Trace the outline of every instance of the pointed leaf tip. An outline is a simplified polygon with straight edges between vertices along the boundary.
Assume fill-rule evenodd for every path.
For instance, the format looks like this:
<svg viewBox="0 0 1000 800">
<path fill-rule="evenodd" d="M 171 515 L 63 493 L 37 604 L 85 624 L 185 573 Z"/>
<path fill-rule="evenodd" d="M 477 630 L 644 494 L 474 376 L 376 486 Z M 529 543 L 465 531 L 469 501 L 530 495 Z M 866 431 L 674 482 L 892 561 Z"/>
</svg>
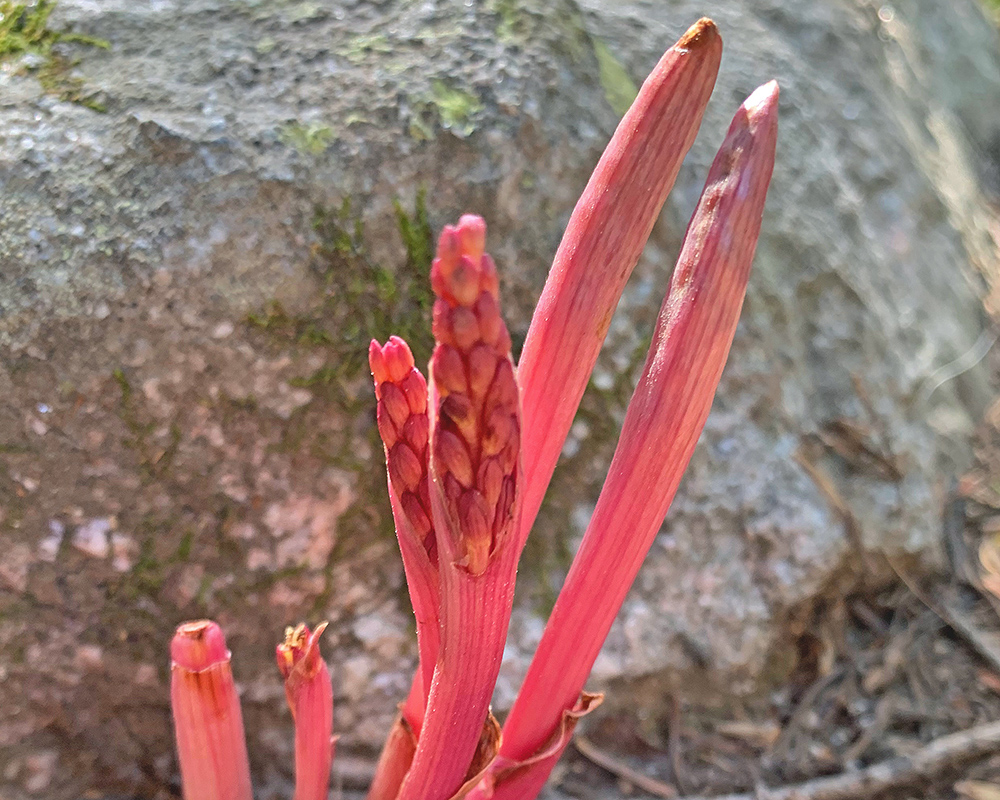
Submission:
<svg viewBox="0 0 1000 800">
<path fill-rule="evenodd" d="M 774 114 L 776 110 L 780 92 L 777 80 L 772 80 L 757 88 L 746 100 L 742 105 L 751 120 Z"/>
</svg>

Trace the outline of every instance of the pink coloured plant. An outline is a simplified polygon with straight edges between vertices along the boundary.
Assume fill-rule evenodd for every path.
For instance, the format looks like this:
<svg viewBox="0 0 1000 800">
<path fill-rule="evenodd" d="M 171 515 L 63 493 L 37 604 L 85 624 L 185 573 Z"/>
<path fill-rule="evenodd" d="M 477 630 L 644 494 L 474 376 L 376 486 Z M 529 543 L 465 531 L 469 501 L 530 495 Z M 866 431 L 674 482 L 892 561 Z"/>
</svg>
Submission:
<svg viewBox="0 0 1000 800">
<path fill-rule="evenodd" d="M 171 699 L 184 796 L 186 800 L 251 800 L 251 789 L 249 767 L 240 706 L 230 667 L 230 655 L 221 630 L 215 622 L 203 620 L 183 624 L 178 627 L 171 644 Z"/>
<path fill-rule="evenodd" d="M 515 704 L 501 729 L 488 710 L 507 634 L 517 563 L 601 347 L 616 305 L 697 131 L 718 71 L 722 41 L 710 19 L 697 22 L 662 58 L 622 120 L 571 217 L 533 318 L 518 367 L 512 362 L 510 337 L 500 314 L 498 272 L 485 249 L 486 223 L 468 214 L 442 232 L 432 267 L 434 349 L 426 382 L 402 338 L 371 344 L 369 358 L 375 385 L 378 427 L 385 448 L 389 496 L 417 625 L 419 666 L 376 769 L 369 800 L 446 800 L 459 798 L 532 800 L 568 743 L 578 719 L 601 702 L 582 688 L 615 617 L 663 520 L 708 415 L 739 318 L 775 156 L 778 88 L 774 81 L 757 89 L 738 110 L 712 166 L 686 235 L 603 490 Z M 173 700 L 185 800 L 243 800 L 251 792 L 239 710 L 222 633 L 212 622 L 183 624 L 175 636 Z M 296 800 L 326 798 L 332 754 L 332 691 L 315 630 L 290 629 L 277 653 L 296 727 Z"/>
</svg>

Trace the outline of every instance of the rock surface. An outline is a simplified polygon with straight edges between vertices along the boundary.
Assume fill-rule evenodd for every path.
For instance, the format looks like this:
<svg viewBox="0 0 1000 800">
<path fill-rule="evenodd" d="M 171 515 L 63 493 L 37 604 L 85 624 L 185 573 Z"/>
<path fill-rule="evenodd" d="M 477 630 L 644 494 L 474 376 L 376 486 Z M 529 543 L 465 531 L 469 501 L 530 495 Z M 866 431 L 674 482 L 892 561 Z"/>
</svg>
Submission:
<svg viewBox="0 0 1000 800">
<path fill-rule="evenodd" d="M 221 621 L 233 650 L 260 797 L 289 794 L 291 728 L 272 654 L 284 624 L 330 619 L 326 643 L 337 692 L 338 764 L 348 783 L 364 778 L 408 681 L 416 648 L 388 511 L 364 353 L 368 337 L 403 331 L 426 359 L 426 229 L 417 210 L 422 187 L 433 230 L 468 210 L 486 216 L 511 331 L 521 339 L 562 228 L 618 118 L 614 109 L 675 39 L 702 13 L 715 16 L 727 45 L 719 82 L 699 137 L 624 299 L 529 550 L 496 704 L 508 705 L 597 492 L 688 215 L 734 108 L 757 85 L 776 76 L 782 87 L 779 157 L 744 315 L 712 416 L 675 504 L 594 672 L 594 687 L 618 687 L 606 707 L 656 714 L 671 689 L 728 696 L 763 689 L 791 668 L 802 610 L 884 570 L 885 555 L 925 568 L 938 562 L 941 503 L 951 478 L 968 457 L 968 434 L 989 396 L 982 372 L 942 369 L 973 348 L 985 326 L 982 298 L 995 310 L 997 222 L 987 213 L 1000 162 L 1000 43 L 973 0 L 912 0 L 894 7 L 865 0 L 692 2 L 308 2 L 304 0 L 62 0 L 49 24 L 108 40 L 110 49 L 57 44 L 67 76 L 93 108 L 47 92 L 37 58 L 8 62 L 0 70 L 0 515 L 0 793 L 5 797 L 76 797 L 87 791 L 153 796 L 176 780 L 169 719 L 167 645 L 174 624 L 204 614 Z"/>
</svg>

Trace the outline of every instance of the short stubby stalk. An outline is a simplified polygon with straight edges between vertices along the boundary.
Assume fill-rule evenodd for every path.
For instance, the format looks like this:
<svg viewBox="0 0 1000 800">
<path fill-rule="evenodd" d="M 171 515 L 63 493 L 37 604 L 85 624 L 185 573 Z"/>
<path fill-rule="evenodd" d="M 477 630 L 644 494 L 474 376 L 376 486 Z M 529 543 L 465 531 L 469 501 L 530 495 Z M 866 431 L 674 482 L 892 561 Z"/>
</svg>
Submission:
<svg viewBox="0 0 1000 800">
<path fill-rule="evenodd" d="M 171 643 L 171 703 L 181 772 L 183 800 L 252 800 L 248 759 L 239 700 L 230 667 L 230 656 L 222 631 L 216 623 L 206 620 L 183 623 L 178 627 Z"/>
<path fill-rule="evenodd" d="M 319 651 L 319 639 L 327 626 L 324 622 L 311 632 L 304 624 L 286 629 L 284 641 L 276 647 L 277 664 L 285 680 L 286 697 L 295 725 L 295 768 L 296 776 L 294 800 L 326 800 L 329 789 L 330 770 L 333 756 L 333 696 L 329 670 Z"/>
</svg>

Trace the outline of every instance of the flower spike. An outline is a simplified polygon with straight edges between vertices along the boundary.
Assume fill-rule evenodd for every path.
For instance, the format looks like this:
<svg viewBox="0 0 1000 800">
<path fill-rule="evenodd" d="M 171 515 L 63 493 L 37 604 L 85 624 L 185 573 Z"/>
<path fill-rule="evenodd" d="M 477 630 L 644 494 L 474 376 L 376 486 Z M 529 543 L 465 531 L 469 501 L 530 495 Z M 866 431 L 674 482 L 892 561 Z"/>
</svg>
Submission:
<svg viewBox="0 0 1000 800">
<path fill-rule="evenodd" d="M 499 312 L 499 290 L 496 269 L 491 258 L 484 253 L 485 224 L 480 217 L 465 215 L 456 228 L 445 227 L 431 271 L 432 286 L 438 296 L 434 306 L 433 331 L 437 343 L 431 359 L 432 393 L 434 431 L 430 467 L 444 509 L 447 557 L 473 575 L 483 575 L 493 555 L 509 534 L 520 450 L 518 390 L 510 357 L 511 340 Z"/>
<path fill-rule="evenodd" d="M 438 655 L 440 636 L 439 608 L 440 600 L 437 543 L 431 516 L 428 470 L 429 419 L 426 381 L 415 366 L 412 353 L 404 339 L 393 336 L 383 346 L 373 340 L 369 349 L 369 361 L 375 384 L 378 428 L 385 448 L 390 500 L 407 583 L 417 627 L 419 663 L 408 698 L 400 707 L 400 713 L 383 749 L 367 800 L 393 800 L 410 765 L 423 720 L 427 697 Z"/>
<path fill-rule="evenodd" d="M 183 623 L 177 628 L 171 644 L 171 701 L 181 773 L 183 800 L 252 800 L 249 767 L 240 706 L 230 667 L 230 655 L 222 632 L 217 624 L 208 620 Z"/>
<path fill-rule="evenodd" d="M 369 359 L 376 390 L 378 427 L 385 449 L 391 503 L 408 586 L 417 621 L 418 639 L 424 695 L 430 686 L 433 668 L 437 658 L 439 589 L 437 544 L 432 518 L 428 469 L 429 422 L 427 383 L 415 365 L 409 346 L 401 337 L 392 336 L 383 347 L 372 340 L 369 350 Z"/>
<path fill-rule="evenodd" d="M 334 743 L 332 736 L 333 696 L 329 671 L 319 651 L 319 639 L 328 624 L 323 623 L 311 632 L 303 623 L 294 628 L 286 628 L 284 641 L 276 647 L 277 664 L 285 680 L 286 697 L 295 725 L 295 760 L 296 780 L 294 800 L 325 800 L 328 794 Z"/>
<path fill-rule="evenodd" d="M 635 266 L 687 153 L 694 141 L 718 73 L 723 44 L 714 23 L 705 17 L 694 24 L 662 58 L 644 83 L 634 103 L 622 119 L 574 209 L 533 316 L 517 370 L 523 398 L 525 487 L 519 543 L 522 547 L 534 521 L 627 280 Z"/>
<path fill-rule="evenodd" d="M 510 616 L 518 553 L 516 536 L 521 478 L 519 394 L 510 353 L 511 340 L 499 312 L 497 275 L 492 259 L 484 253 L 486 225 L 480 217 L 462 216 L 457 226 L 443 229 L 430 276 L 437 299 L 433 311 L 433 332 L 437 343 L 430 364 L 430 497 L 441 581 L 441 645 L 427 701 L 427 711 L 410 769 L 400 789 L 399 800 L 447 800 L 467 779 L 485 730 L 490 730 L 489 705 L 499 669 Z"/>
</svg>

